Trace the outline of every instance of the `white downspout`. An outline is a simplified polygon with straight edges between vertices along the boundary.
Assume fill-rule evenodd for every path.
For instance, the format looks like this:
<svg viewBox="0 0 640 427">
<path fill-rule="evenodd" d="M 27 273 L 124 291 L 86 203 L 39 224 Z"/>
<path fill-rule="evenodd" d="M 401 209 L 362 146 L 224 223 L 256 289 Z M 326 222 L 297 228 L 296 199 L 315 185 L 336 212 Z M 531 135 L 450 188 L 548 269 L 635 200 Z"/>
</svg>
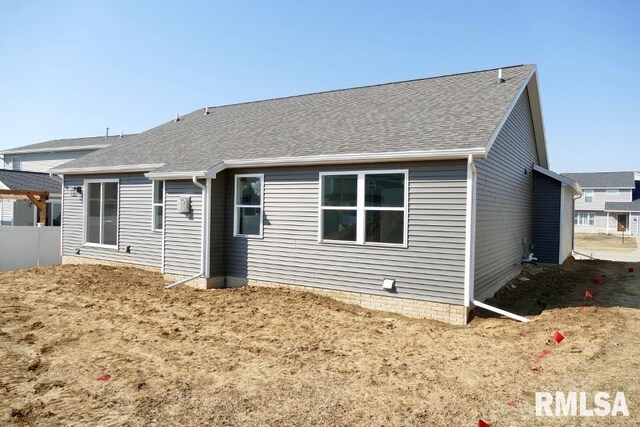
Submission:
<svg viewBox="0 0 640 427">
<path fill-rule="evenodd" d="M 208 214 L 208 210 L 207 186 L 200 184 L 196 176 L 192 176 L 192 181 L 195 185 L 201 188 L 202 192 L 202 210 L 201 215 L 202 215 L 201 238 L 201 270 L 197 275 L 187 278 L 166 286 L 165 289 L 172 289 L 199 278 L 206 276 L 207 264 L 207 244 L 206 242 L 208 226 L 207 222 Z"/>
</svg>

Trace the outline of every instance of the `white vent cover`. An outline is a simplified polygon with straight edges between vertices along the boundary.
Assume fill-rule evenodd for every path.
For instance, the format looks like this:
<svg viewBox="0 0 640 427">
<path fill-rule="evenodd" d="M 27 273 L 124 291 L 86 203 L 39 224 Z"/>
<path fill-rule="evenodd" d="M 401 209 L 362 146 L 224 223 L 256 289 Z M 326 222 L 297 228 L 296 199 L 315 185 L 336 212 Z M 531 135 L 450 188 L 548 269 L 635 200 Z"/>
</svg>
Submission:
<svg viewBox="0 0 640 427">
<path fill-rule="evenodd" d="M 185 214 L 189 214 L 191 211 L 191 198 L 189 197 L 180 197 L 178 200 L 177 205 L 178 213 Z"/>
<path fill-rule="evenodd" d="M 395 279 L 390 279 L 384 278 L 383 281 L 382 288 L 386 290 L 393 290 L 395 285 Z"/>
</svg>

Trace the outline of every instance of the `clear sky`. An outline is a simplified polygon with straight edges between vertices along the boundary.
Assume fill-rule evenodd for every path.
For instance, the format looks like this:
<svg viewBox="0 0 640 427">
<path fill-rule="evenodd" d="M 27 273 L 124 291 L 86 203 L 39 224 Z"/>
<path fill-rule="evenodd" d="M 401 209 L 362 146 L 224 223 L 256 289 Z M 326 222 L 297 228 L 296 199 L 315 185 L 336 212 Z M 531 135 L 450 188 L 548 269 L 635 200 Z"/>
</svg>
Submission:
<svg viewBox="0 0 640 427">
<path fill-rule="evenodd" d="M 139 132 L 202 107 L 526 63 L 537 63 L 551 168 L 559 172 L 618 170 L 640 170 L 640 1 L 450 1 L 225 1 L 119 1 L 115 0 L 69 1 L 4 1 L 0 18 L 0 149 L 51 139 L 100 135 L 110 126 L 112 134 Z"/>
</svg>

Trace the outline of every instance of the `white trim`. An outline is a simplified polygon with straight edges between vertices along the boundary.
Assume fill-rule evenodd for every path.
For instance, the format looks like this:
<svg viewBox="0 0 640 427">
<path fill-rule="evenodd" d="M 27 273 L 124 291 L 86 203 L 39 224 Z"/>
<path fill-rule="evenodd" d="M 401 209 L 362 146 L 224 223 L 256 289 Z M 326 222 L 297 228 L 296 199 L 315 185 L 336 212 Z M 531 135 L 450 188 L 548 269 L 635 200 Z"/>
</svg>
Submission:
<svg viewBox="0 0 640 427">
<path fill-rule="evenodd" d="M 475 274 L 475 240 L 476 206 L 475 200 L 476 198 L 477 172 L 471 155 L 468 159 L 467 176 L 466 211 L 465 226 L 465 259 L 464 282 L 464 307 L 470 307 L 474 304 L 475 294 L 474 296 Z"/>
<path fill-rule="evenodd" d="M 44 153 L 66 151 L 77 151 L 84 150 L 106 148 L 111 144 L 93 144 L 95 145 L 73 146 L 68 146 L 51 148 L 29 149 L 22 149 L 8 150 L 0 151 L 0 154 L 4 155 L 17 154 Z"/>
<path fill-rule="evenodd" d="M 264 191 L 265 186 L 263 173 L 252 174 L 234 174 L 234 192 L 233 196 L 234 212 L 233 235 L 234 237 L 255 238 L 263 238 L 264 214 L 264 200 L 265 196 Z M 243 208 L 257 208 L 258 205 L 237 205 L 238 185 L 239 178 L 260 178 L 261 189 L 260 200 L 260 216 L 259 235 L 250 235 L 240 234 L 238 231 L 238 209 Z"/>
<path fill-rule="evenodd" d="M 67 168 L 53 168 L 48 172 L 55 174 L 92 174 L 99 173 L 122 172 L 142 172 L 152 170 L 164 166 L 164 163 L 158 163 L 154 164 L 140 164 L 130 165 L 108 166 L 91 167 Z"/>
<path fill-rule="evenodd" d="M 119 178 L 110 178 L 106 179 L 85 179 L 83 186 L 83 246 L 105 248 L 118 250 L 119 246 L 119 237 L 120 211 L 121 207 L 120 198 L 120 191 L 121 187 Z M 87 204 L 89 199 L 88 188 L 88 184 L 96 183 L 100 183 L 100 223 L 99 240 L 103 240 L 103 213 L 104 187 L 103 183 L 118 183 L 117 200 L 116 227 L 116 241 L 115 245 L 110 245 L 99 243 L 87 242 L 86 229 L 88 215 Z"/>
<path fill-rule="evenodd" d="M 167 197 L 166 180 L 163 186 L 163 224 L 161 240 L 161 273 L 164 274 L 165 272 L 165 248 L 166 226 L 166 210 Z"/>
<path fill-rule="evenodd" d="M 207 234 L 204 236 L 205 240 L 205 253 L 204 257 L 205 259 L 204 270 L 205 278 L 210 278 L 211 276 L 210 272 L 211 258 L 211 249 L 210 242 L 211 238 L 210 234 L 211 216 L 211 205 L 212 201 L 211 197 L 212 185 L 212 179 L 206 179 L 206 197 L 203 201 L 203 205 L 206 203 L 209 205 L 205 208 L 203 207 L 203 217 L 206 225 L 207 223 L 206 232 Z"/>
<path fill-rule="evenodd" d="M 336 172 L 327 171 L 319 172 L 318 227 L 318 243 L 325 244 L 332 244 L 398 248 L 408 248 L 408 225 L 409 173 L 408 169 L 392 169 L 386 170 L 369 169 L 365 170 L 335 171 Z M 404 174 L 404 207 L 383 207 L 365 206 L 365 197 L 366 193 L 365 180 L 367 175 L 376 175 L 379 174 Z M 404 212 L 403 229 L 403 243 L 366 242 L 366 211 L 387 211 Z M 357 175 L 357 197 L 356 206 L 323 206 L 323 176 L 334 176 L 337 175 Z M 356 240 L 354 241 L 323 239 L 323 210 L 352 210 L 357 212 L 356 217 Z"/>
<path fill-rule="evenodd" d="M 206 171 L 150 172 L 144 175 L 150 178 L 183 179 L 189 178 L 195 175 L 215 178 L 216 174 L 226 169 L 235 168 L 292 166 L 319 165 L 328 165 L 351 164 L 385 162 L 429 160 L 442 160 L 465 159 L 471 154 L 476 158 L 485 158 L 487 151 L 482 146 L 477 148 L 440 150 L 396 152 L 370 153 L 355 153 L 328 155 L 322 155 L 291 157 L 260 158 L 254 159 L 232 159 L 217 163 Z"/>
<path fill-rule="evenodd" d="M 152 200 L 151 207 L 151 232 L 162 232 L 164 229 L 164 221 L 165 211 L 164 202 L 166 181 L 162 180 L 152 180 L 152 197 L 151 202 Z M 157 207 L 162 207 L 162 229 L 156 228 L 155 219 L 155 212 Z M 162 201 L 159 203 L 155 202 L 156 197 L 156 183 L 161 181 L 162 185 Z"/>
</svg>

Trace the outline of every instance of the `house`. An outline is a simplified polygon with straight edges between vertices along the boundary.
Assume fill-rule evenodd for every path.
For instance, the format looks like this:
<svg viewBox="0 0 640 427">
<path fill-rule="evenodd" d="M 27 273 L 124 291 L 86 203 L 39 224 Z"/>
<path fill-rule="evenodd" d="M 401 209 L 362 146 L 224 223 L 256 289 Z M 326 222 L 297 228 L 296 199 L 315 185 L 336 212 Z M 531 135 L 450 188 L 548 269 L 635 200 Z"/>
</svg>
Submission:
<svg viewBox="0 0 640 427">
<path fill-rule="evenodd" d="M 285 286 L 310 290 L 364 306 L 464 325 L 475 302 L 489 298 L 522 270 L 523 262 L 530 259 L 533 234 L 534 167 L 544 171 L 548 164 L 535 65 L 511 67 L 201 109 L 132 137 L 127 144 L 115 144 L 52 170 L 63 177 L 63 263 L 134 264 L 161 271 L 169 279 L 203 288 L 244 285 Z"/>
<path fill-rule="evenodd" d="M 575 201 L 575 216 L 574 221 L 576 233 L 617 233 L 625 231 L 634 236 L 640 236 L 640 172 L 622 172 L 568 173 L 562 175 L 577 182 L 584 191 L 582 196 Z"/>
<path fill-rule="evenodd" d="M 29 191 L 42 197 L 46 197 L 47 220 L 46 225 L 59 225 L 59 214 L 61 210 L 61 181 L 49 177 L 49 170 L 101 148 L 107 147 L 113 143 L 127 140 L 131 135 L 123 135 L 115 137 L 95 137 L 54 140 L 28 145 L 0 151 L 2 157 L 0 173 L 0 191 L 4 190 L 4 194 L 0 194 L 0 225 L 35 225 L 38 221 L 39 209 L 23 192 Z M 8 189 L 19 190 L 17 194 L 9 194 Z M 57 182 L 57 187 L 52 183 Z"/>
<path fill-rule="evenodd" d="M 62 182 L 56 177 L 52 177 L 47 173 L 31 172 L 14 170 L 0 169 L 0 225 L 7 226 L 33 226 L 39 222 L 38 213 L 45 211 L 44 224 L 48 226 L 61 226 L 61 215 L 60 196 Z M 39 205 L 45 209 L 34 208 Z"/>
</svg>

